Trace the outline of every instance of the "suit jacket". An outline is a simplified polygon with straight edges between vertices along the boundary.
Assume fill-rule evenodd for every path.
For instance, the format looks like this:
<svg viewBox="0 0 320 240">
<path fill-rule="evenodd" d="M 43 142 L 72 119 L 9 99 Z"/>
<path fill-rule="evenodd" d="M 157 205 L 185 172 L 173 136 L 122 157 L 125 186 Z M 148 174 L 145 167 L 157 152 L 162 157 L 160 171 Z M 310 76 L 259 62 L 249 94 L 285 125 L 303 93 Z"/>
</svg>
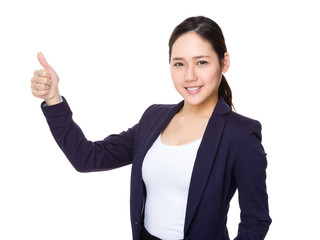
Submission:
<svg viewBox="0 0 320 240">
<path fill-rule="evenodd" d="M 267 164 L 266 155 L 261 144 L 261 126 L 259 122 L 240 115 L 232 111 L 222 98 L 220 98 L 210 118 L 198 150 L 191 178 L 186 211 L 184 231 L 184 239 L 203 240 L 228 240 L 229 238 L 226 226 L 229 203 L 235 192 L 238 188 L 239 201 L 241 212 L 241 220 L 236 240 L 263 240 L 271 222 L 268 207 L 268 198 L 266 190 L 266 170 Z M 101 141 L 88 141 L 77 124 L 72 120 L 72 113 L 65 98 L 62 103 L 47 107 L 41 106 L 55 140 L 76 170 L 83 172 L 108 170 L 120 167 L 125 165 L 132 164 L 130 201 L 130 209 L 133 239 L 140 240 L 140 235 L 143 224 L 144 204 L 146 197 L 146 193 L 142 177 L 142 165 L 145 155 L 156 139 L 173 117 L 182 108 L 184 101 L 174 105 L 153 105 L 147 109 L 137 124 L 131 128 L 118 134 L 111 135 Z"/>
</svg>

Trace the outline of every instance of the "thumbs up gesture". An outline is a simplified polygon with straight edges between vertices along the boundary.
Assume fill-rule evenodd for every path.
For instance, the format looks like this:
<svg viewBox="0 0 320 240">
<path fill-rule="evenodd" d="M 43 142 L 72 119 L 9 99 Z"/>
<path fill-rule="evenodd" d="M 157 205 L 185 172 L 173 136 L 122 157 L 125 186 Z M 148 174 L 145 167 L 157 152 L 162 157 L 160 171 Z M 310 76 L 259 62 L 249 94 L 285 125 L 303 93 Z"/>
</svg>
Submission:
<svg viewBox="0 0 320 240">
<path fill-rule="evenodd" d="M 42 66 L 44 69 L 34 71 L 34 75 L 31 80 L 31 85 L 32 93 L 34 96 L 45 100 L 48 105 L 52 105 L 60 103 L 60 96 L 58 88 L 59 78 L 57 74 L 53 68 L 48 64 L 44 56 L 40 51 L 37 55 L 39 62 Z"/>
</svg>

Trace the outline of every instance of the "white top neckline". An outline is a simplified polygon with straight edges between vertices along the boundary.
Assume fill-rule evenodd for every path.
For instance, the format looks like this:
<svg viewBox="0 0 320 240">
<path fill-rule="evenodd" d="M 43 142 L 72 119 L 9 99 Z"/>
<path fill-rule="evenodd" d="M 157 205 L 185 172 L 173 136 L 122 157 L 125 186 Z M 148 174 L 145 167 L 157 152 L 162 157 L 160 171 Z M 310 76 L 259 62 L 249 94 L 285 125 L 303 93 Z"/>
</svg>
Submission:
<svg viewBox="0 0 320 240">
<path fill-rule="evenodd" d="M 159 141 L 163 146 L 172 147 L 180 147 L 187 146 L 189 145 L 198 143 L 200 141 L 201 143 L 202 137 L 196 140 L 183 144 L 176 145 L 172 145 L 164 143 L 163 144 L 162 137 L 162 132 L 159 137 L 158 137 L 156 141 Z"/>
</svg>

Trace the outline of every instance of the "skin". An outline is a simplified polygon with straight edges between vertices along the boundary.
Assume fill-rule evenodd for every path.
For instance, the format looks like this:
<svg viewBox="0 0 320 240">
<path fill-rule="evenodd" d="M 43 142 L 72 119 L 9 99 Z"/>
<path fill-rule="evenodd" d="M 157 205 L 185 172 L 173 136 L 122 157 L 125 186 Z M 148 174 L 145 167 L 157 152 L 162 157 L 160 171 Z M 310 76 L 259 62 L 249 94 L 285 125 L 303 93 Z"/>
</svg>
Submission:
<svg viewBox="0 0 320 240">
<path fill-rule="evenodd" d="M 173 45 L 170 62 L 170 69 L 173 82 L 176 89 L 184 99 L 184 105 L 180 111 L 176 114 L 162 133 L 161 140 L 164 144 L 171 145 L 180 145 L 189 143 L 202 137 L 210 117 L 215 107 L 218 100 L 218 89 L 221 81 L 222 73 L 226 73 L 230 64 L 229 54 L 226 52 L 220 64 L 218 57 L 208 41 L 205 40 L 194 32 L 188 32 L 179 37 Z M 37 56 L 40 64 L 42 65 L 43 69 L 35 71 L 31 81 L 32 94 L 37 97 L 45 100 L 48 105 L 54 105 L 60 103 L 61 98 L 58 87 L 59 81 L 59 77 L 53 68 L 49 65 L 41 52 Z M 189 88 L 197 88 L 194 90 Z"/>
<path fill-rule="evenodd" d="M 200 37 L 198 34 L 192 31 L 180 36 L 173 45 L 170 63 L 171 74 L 174 85 L 176 89 L 184 99 L 184 105 L 180 111 L 176 114 L 162 133 L 161 140 L 164 144 L 171 145 L 180 145 L 189 143 L 202 137 L 210 117 L 215 107 L 218 100 L 218 90 L 222 77 L 222 73 L 226 73 L 230 64 L 229 54 L 225 53 L 224 58 L 220 64 L 218 57 L 209 42 Z M 188 87 L 201 87 L 196 90 L 187 90 Z"/>
<path fill-rule="evenodd" d="M 57 74 L 53 68 L 48 64 L 44 56 L 40 51 L 37 55 L 39 63 L 41 64 L 44 69 L 34 71 L 34 75 L 31 80 L 31 87 L 32 93 L 34 96 L 45 100 L 45 102 L 49 105 L 54 105 L 60 103 L 60 99 L 61 99 L 58 88 L 59 78 Z"/>
</svg>

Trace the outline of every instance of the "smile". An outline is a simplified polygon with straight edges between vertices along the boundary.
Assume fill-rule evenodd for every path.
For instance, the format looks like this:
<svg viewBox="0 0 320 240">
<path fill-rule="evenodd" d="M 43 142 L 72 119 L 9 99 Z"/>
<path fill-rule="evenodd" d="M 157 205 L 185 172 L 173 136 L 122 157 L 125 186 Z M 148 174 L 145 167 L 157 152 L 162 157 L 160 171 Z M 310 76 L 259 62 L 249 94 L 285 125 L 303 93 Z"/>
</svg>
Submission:
<svg viewBox="0 0 320 240">
<path fill-rule="evenodd" d="M 185 88 L 189 94 L 193 94 L 197 93 L 201 90 L 202 86 L 192 86 L 188 87 L 185 87 Z"/>
</svg>

